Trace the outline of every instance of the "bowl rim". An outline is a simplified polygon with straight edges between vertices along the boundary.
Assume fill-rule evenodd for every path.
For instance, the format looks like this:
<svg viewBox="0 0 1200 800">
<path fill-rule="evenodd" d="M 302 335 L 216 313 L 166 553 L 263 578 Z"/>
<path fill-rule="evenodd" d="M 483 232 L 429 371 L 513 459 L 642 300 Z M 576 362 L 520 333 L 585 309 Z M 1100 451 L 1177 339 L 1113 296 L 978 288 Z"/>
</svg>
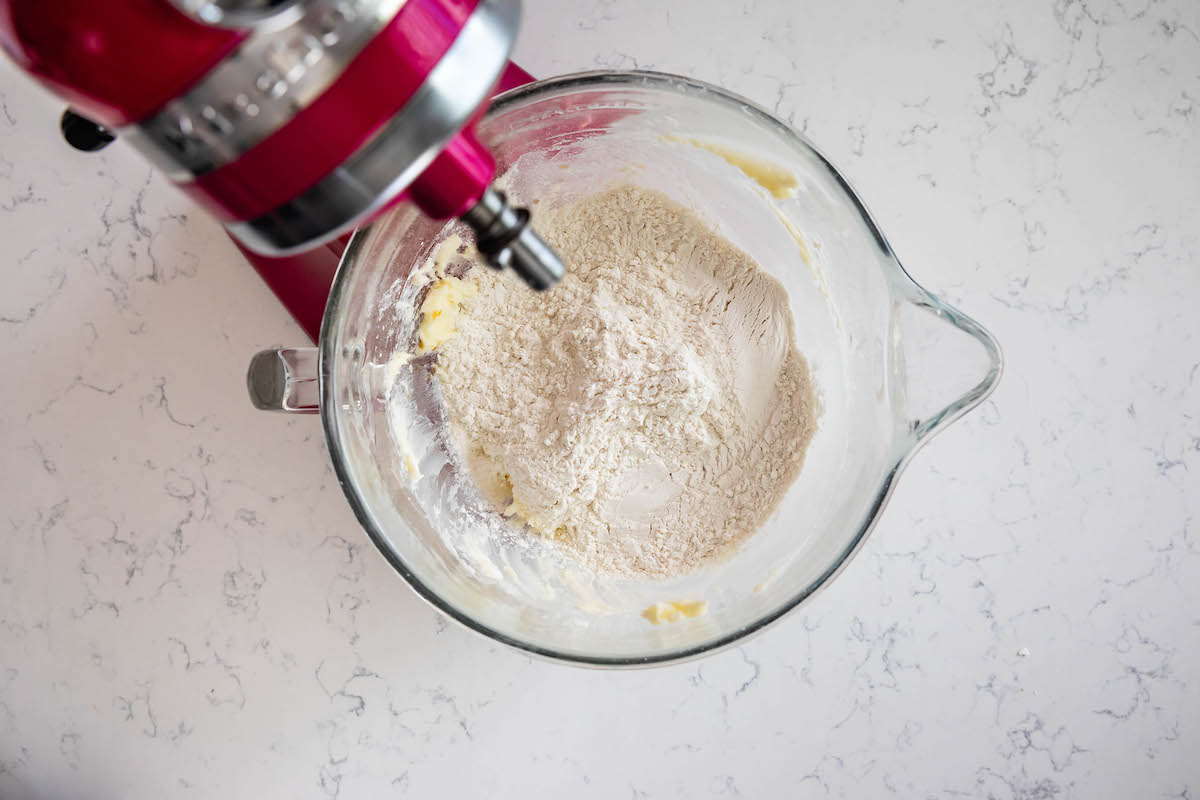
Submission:
<svg viewBox="0 0 1200 800">
<path fill-rule="evenodd" d="M 770 612 L 713 640 L 644 656 L 604 656 L 558 650 L 516 638 L 487 625 L 456 607 L 423 582 L 410 568 L 375 527 L 366 503 L 349 473 L 338 418 L 333 366 L 339 344 L 335 341 L 341 305 L 356 260 L 379 223 L 373 222 L 355 231 L 340 261 L 323 315 L 319 344 L 320 417 L 335 473 L 356 518 L 385 559 L 423 599 L 457 623 L 488 638 L 544 660 L 593 668 L 635 668 L 676 664 L 723 651 L 769 628 L 799 608 L 836 578 L 859 551 L 876 526 L 894 490 L 897 477 L 930 435 L 985 399 L 995 387 L 1000 369 L 999 349 L 991 335 L 960 312 L 954 312 L 986 338 L 983 344 L 994 351 L 995 369 L 966 398 L 953 416 L 897 447 L 859 528 L 843 549 L 820 575 Z M 944 308 L 946 304 L 914 282 L 894 255 L 889 244 L 849 181 L 803 134 L 765 108 L 737 94 L 694 78 L 663 72 L 640 70 L 595 70 L 557 76 L 524 84 L 494 97 L 488 115 L 544 93 L 591 88 L 646 88 L 690 91 L 734 106 L 811 152 L 852 201 L 883 254 L 915 290 Z"/>
</svg>

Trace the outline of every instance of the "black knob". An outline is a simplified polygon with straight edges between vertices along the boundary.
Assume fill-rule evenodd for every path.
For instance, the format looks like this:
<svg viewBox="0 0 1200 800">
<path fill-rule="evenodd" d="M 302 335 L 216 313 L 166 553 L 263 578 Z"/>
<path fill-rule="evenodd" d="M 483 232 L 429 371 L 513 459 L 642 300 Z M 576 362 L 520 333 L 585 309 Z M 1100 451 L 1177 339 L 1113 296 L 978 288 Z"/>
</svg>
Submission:
<svg viewBox="0 0 1200 800">
<path fill-rule="evenodd" d="M 60 123 L 61 130 L 66 142 L 76 149 L 85 152 L 94 152 L 103 148 L 115 140 L 115 136 L 102 126 L 68 109 L 63 113 Z"/>
</svg>

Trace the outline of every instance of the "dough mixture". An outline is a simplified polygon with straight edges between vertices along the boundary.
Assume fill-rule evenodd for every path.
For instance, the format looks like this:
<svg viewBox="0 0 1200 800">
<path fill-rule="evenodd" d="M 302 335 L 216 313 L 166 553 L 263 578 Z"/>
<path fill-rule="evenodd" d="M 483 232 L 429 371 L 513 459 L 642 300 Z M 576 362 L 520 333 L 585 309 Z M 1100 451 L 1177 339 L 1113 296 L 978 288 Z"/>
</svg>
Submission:
<svg viewBox="0 0 1200 800">
<path fill-rule="evenodd" d="M 530 292 L 514 275 L 475 267 L 462 279 L 469 285 L 454 293 L 454 334 L 438 337 L 436 370 L 455 444 L 469 473 L 499 513 L 557 542 L 587 567 L 601 573 L 656 578 L 679 576 L 718 556 L 754 531 L 770 515 L 799 472 L 820 411 L 806 360 L 795 347 L 791 312 L 783 286 L 692 212 L 657 191 L 624 185 L 538 215 L 539 231 L 564 259 L 569 271 L 559 286 L 547 293 Z"/>
</svg>

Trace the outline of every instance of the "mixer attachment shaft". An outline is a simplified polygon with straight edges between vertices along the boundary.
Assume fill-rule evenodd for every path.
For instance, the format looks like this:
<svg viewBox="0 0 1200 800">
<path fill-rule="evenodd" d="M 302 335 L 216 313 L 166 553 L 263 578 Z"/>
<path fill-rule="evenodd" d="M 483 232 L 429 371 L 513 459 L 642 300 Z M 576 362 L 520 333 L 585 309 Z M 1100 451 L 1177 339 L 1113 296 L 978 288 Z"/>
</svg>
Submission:
<svg viewBox="0 0 1200 800">
<path fill-rule="evenodd" d="M 530 216 L 527 209 L 511 207 L 504 193 L 489 186 L 474 206 L 461 217 L 476 232 L 478 249 L 488 265 L 496 269 L 512 268 L 531 288 L 541 291 L 552 287 L 563 277 L 564 267 L 558 256 L 529 225 Z"/>
</svg>

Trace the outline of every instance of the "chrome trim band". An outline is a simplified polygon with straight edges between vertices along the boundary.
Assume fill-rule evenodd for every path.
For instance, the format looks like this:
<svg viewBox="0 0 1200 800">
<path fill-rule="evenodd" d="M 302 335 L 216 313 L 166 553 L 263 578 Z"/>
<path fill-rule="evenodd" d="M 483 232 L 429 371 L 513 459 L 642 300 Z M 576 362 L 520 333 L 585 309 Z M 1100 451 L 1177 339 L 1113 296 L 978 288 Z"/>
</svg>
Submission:
<svg viewBox="0 0 1200 800">
<path fill-rule="evenodd" d="M 300 0 L 168 0 L 179 10 L 206 25 L 221 27 L 247 27 L 268 22 L 275 22 L 283 16 L 301 14 Z"/>
<path fill-rule="evenodd" d="M 310 0 L 298 7 L 304 11 L 281 28 L 268 23 L 255 28 L 236 51 L 220 63 L 184 95 L 172 100 L 147 120 L 118 130 L 120 137 L 132 143 L 151 162 L 177 182 L 192 180 L 231 162 L 288 123 L 296 114 L 310 105 L 341 75 L 349 63 L 399 11 L 406 0 Z"/>
<path fill-rule="evenodd" d="M 506 64 L 514 42 L 520 14 L 520 0 L 481 0 L 448 50 L 405 106 L 373 137 L 332 172 L 307 191 L 258 218 L 225 225 L 230 234 L 250 249 L 270 257 L 287 255 L 326 242 L 359 225 L 390 202 L 420 174 L 487 99 Z"/>
</svg>

